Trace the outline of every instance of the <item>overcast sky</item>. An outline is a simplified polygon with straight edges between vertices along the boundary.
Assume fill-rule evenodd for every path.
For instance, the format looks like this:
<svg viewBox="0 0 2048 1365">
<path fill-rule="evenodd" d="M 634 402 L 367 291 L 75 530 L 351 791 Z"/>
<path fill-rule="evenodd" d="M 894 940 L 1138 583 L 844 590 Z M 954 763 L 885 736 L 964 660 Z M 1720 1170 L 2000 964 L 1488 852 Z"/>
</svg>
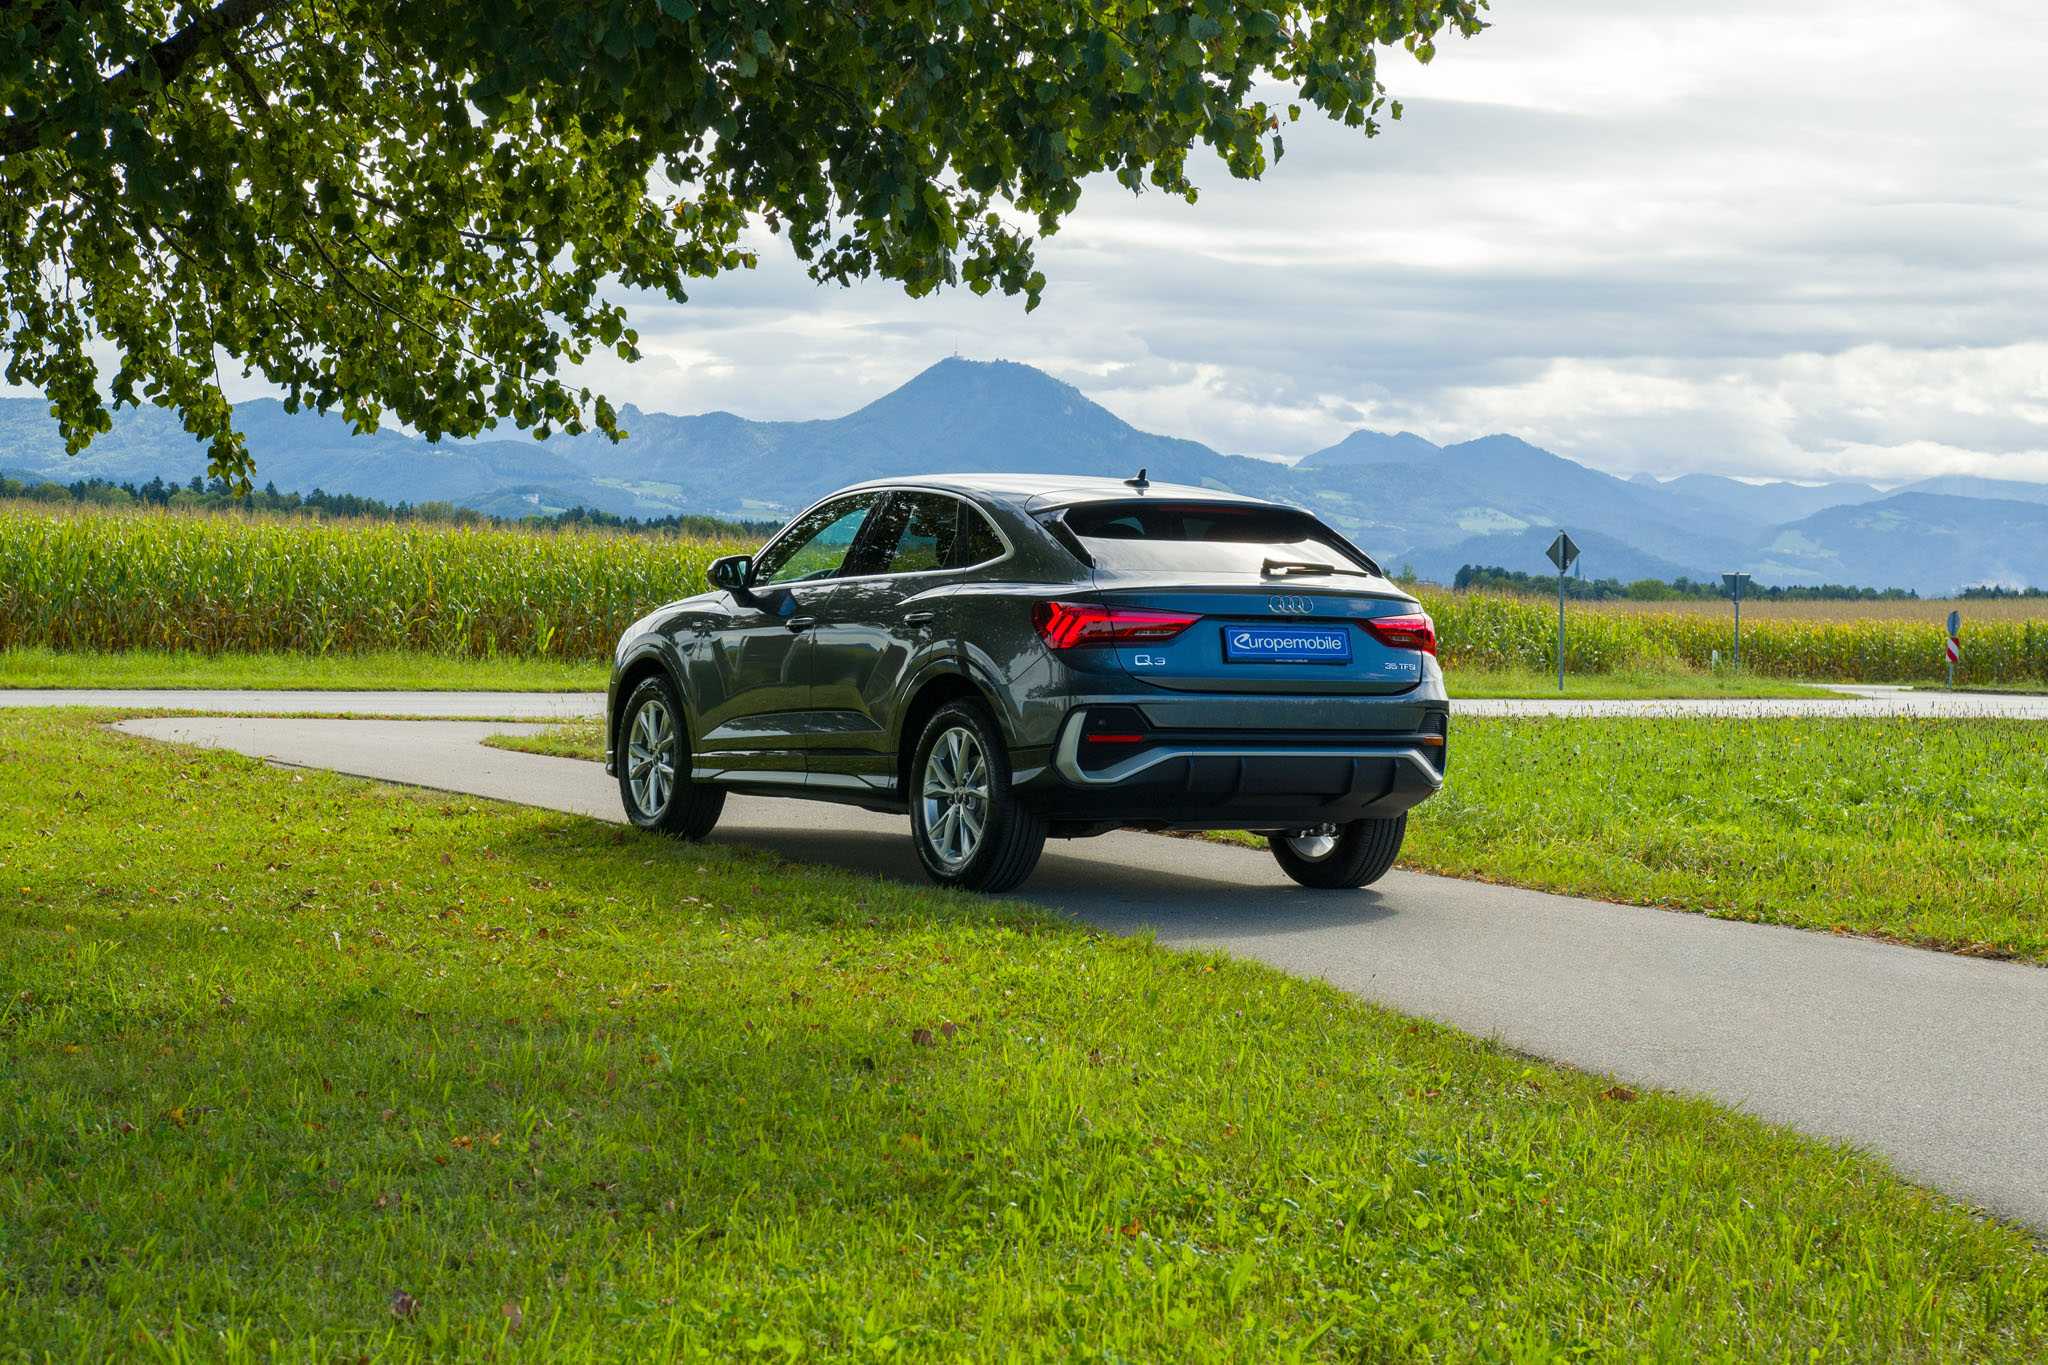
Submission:
<svg viewBox="0 0 2048 1365">
<path fill-rule="evenodd" d="M 1716 0 L 1495 0 L 1492 28 L 1471 42 L 1450 41 L 1427 69 L 1397 54 L 1385 77 L 1407 114 L 1377 139 L 1309 120 L 1287 132 L 1288 155 L 1261 183 L 1241 184 L 1212 168 L 1197 206 L 1099 184 L 1041 256 L 1051 284 L 1041 309 L 960 292 L 916 301 L 881 282 L 848 289 L 812 285 L 776 240 L 764 238 L 761 269 L 701 287 L 686 307 L 647 303 L 638 313 L 647 362 L 601 373 L 611 397 L 670 412 L 728 409 L 753 418 L 832 417 L 875 398 L 947 354 L 1026 361 L 1065 379 L 1134 424 L 1240 453 L 1300 455 L 1363 425 L 1450 441 L 1503 430 L 1615 472 L 1908 478 L 1949 471 L 2048 480 L 2048 100 L 2048 7 L 2039 0 Z"/>
</svg>

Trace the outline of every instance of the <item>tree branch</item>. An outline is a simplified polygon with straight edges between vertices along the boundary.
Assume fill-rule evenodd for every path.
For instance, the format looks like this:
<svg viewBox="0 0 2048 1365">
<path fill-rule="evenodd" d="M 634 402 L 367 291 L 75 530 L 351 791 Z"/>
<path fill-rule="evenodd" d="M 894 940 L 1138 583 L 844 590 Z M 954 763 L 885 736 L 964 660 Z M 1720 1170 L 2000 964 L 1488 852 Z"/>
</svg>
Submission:
<svg viewBox="0 0 2048 1365">
<path fill-rule="evenodd" d="M 154 84 L 166 85 L 177 79 L 212 40 L 250 27 L 287 0 L 225 0 L 198 17 L 180 31 L 154 45 L 104 82 L 97 93 L 114 101 L 127 102 Z M 0 122 L 0 158 L 36 149 L 46 128 L 65 123 L 72 107 L 87 102 L 82 93 L 40 112 Z"/>
</svg>

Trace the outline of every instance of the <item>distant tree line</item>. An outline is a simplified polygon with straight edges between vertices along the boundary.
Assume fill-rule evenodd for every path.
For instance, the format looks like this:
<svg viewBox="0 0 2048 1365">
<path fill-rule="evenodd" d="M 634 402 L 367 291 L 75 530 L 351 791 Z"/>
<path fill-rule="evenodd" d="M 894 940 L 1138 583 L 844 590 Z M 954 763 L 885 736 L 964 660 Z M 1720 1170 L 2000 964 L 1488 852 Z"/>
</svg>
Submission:
<svg viewBox="0 0 2048 1365">
<path fill-rule="evenodd" d="M 2011 588 L 1996 586 L 1975 586 L 1964 589 L 1958 594 L 1959 598 L 1974 600 L 2023 599 L 2036 599 L 2048 596 L 2048 589 L 2037 587 Z"/>
<path fill-rule="evenodd" d="M 1614 578 L 1586 579 L 1568 576 L 1564 581 L 1566 598 L 1576 600 L 1678 601 L 1729 597 L 1728 590 L 1718 581 L 1696 581 L 1682 575 L 1674 580 L 1642 579 L 1626 583 Z M 1767 586 L 1750 583 L 1744 590 L 1744 600 L 1775 601 L 1873 601 L 1918 600 L 1917 592 L 1898 588 L 1879 589 L 1832 584 L 1813 586 Z M 1456 574 L 1452 587 L 1555 597 L 1558 579 L 1553 575 L 1535 575 L 1494 566 L 1465 565 Z M 1963 595 L 2021 595 L 2009 590 L 1972 590 Z M 2027 589 L 2027 594 L 2038 594 L 2039 590 Z"/>
<path fill-rule="evenodd" d="M 159 476 L 143 484 L 91 478 L 66 485 L 52 481 L 31 484 L 0 476 L 0 497 L 55 503 L 80 503 L 111 507 L 147 505 L 205 512 L 239 511 L 260 514 L 401 521 L 405 520 L 459 525 L 508 524 L 554 529 L 574 526 L 614 529 L 637 534 L 669 534 L 692 538 L 764 538 L 780 527 L 780 522 L 736 521 L 696 514 L 644 519 L 578 506 L 553 514 L 536 513 L 509 520 L 445 501 L 389 503 L 360 495 L 328 493 L 316 487 L 311 493 L 279 492 L 274 483 L 237 497 L 224 479 L 195 476 L 187 483 L 167 482 Z"/>
</svg>

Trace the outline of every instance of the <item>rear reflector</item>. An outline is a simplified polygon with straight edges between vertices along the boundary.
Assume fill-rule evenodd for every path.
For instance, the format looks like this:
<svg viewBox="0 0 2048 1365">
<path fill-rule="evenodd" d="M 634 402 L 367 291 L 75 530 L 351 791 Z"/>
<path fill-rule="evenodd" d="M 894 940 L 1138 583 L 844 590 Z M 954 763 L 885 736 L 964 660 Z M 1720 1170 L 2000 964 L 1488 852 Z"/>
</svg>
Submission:
<svg viewBox="0 0 2048 1365">
<path fill-rule="evenodd" d="M 1083 736 L 1088 743 L 1142 743 L 1145 737 L 1141 734 L 1110 734 L 1098 733 Z"/>
<path fill-rule="evenodd" d="M 1049 647 L 1058 650 L 1097 645 L 1152 643 L 1172 639 L 1201 618 L 1197 614 L 1112 607 L 1088 603 L 1049 602 L 1037 604 L 1033 610 L 1034 625 Z"/>
<path fill-rule="evenodd" d="M 1436 634 L 1432 618 L 1426 613 L 1417 612 L 1412 614 L 1374 618 L 1363 623 L 1370 632 L 1384 644 L 1392 648 L 1418 650 L 1434 656 L 1436 652 Z"/>
</svg>

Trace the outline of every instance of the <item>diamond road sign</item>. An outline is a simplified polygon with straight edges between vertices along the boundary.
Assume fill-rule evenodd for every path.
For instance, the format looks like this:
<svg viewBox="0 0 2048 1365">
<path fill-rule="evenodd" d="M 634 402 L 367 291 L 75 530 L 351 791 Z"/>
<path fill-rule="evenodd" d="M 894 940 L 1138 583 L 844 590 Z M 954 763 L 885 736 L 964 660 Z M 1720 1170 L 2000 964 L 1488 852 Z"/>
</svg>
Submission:
<svg viewBox="0 0 2048 1365">
<path fill-rule="evenodd" d="M 1579 548 L 1566 532 L 1560 531 L 1546 552 L 1548 557 L 1561 573 L 1567 571 L 1580 554 Z"/>
</svg>

